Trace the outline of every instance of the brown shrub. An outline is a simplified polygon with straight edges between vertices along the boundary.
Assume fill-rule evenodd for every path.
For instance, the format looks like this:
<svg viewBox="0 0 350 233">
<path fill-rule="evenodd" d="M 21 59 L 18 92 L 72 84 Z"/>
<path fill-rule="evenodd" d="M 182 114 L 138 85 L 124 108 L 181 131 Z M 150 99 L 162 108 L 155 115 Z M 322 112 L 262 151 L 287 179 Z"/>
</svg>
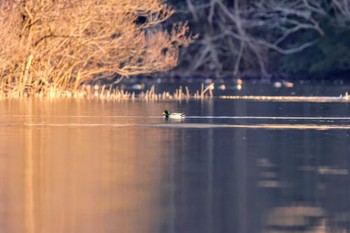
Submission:
<svg viewBox="0 0 350 233">
<path fill-rule="evenodd" d="M 19 0 L 2 0 L 0 4 L 0 25 L 2 32 L 0 39 L 0 72 L 1 82 L 0 89 L 2 93 L 15 92 L 19 96 L 32 95 L 52 88 L 72 91 L 80 87 L 82 83 L 87 83 L 100 78 L 110 77 L 116 75 L 125 76 L 169 70 L 177 65 L 179 46 L 186 46 L 193 40 L 188 34 L 188 28 L 186 24 L 176 24 L 169 33 L 161 27 L 161 23 L 168 19 L 174 12 L 160 0 Z"/>
</svg>

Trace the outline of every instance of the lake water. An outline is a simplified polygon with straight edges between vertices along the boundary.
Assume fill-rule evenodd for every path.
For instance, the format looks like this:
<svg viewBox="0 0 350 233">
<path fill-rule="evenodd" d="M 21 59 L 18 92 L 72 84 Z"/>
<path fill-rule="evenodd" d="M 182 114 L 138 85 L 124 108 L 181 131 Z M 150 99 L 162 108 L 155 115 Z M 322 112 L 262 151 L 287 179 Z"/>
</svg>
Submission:
<svg viewBox="0 0 350 233">
<path fill-rule="evenodd" d="M 349 103 L 285 102 L 265 102 L 214 98 L 204 100 L 147 102 L 143 101 L 121 102 L 90 100 L 1 100 L 0 107 L 0 233 L 6 233 L 97 233 L 194 233 L 317 232 L 350 232 L 350 107 Z M 284 90 L 317 95 L 341 93 L 345 89 L 332 87 L 320 89 L 309 87 L 310 89 Z M 164 109 L 186 113 L 187 117 L 183 121 L 167 120 L 160 117 Z M 249 94 L 254 94 L 252 86 Z M 261 88 L 256 88 L 256 93 L 260 92 Z"/>
</svg>

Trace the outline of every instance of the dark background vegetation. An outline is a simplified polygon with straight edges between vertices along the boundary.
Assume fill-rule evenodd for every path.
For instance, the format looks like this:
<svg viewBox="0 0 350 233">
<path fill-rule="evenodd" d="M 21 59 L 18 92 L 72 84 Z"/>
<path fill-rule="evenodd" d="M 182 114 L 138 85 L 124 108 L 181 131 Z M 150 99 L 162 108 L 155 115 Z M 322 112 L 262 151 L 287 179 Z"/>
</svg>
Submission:
<svg viewBox="0 0 350 233">
<path fill-rule="evenodd" d="M 219 0 L 170 0 L 166 2 L 177 11 L 172 17 L 172 21 L 188 21 L 192 32 L 199 35 L 198 39 L 188 48 L 182 51 L 180 65 L 174 72 L 181 75 L 192 74 L 213 75 L 219 77 L 229 76 L 246 77 L 265 77 L 284 76 L 322 79 L 329 78 L 337 78 L 348 79 L 350 72 L 350 0 L 344 0 Z"/>
</svg>

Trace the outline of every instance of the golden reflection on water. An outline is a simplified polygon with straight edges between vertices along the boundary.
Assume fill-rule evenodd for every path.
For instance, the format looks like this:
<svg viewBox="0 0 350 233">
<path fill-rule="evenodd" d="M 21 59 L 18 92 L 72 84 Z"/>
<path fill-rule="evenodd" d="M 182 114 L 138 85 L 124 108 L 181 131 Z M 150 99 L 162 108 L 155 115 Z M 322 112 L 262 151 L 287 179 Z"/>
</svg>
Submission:
<svg viewBox="0 0 350 233">
<path fill-rule="evenodd" d="M 288 206 L 276 207 L 267 212 L 264 219 L 265 229 L 261 232 L 264 233 L 300 232 L 307 233 L 325 233 L 330 232 L 326 225 L 326 220 L 327 222 L 325 211 L 320 207 L 295 205 L 293 206 Z"/>
<path fill-rule="evenodd" d="M 152 137 L 147 137 L 138 131 L 128 128 L 112 129 L 108 128 L 50 127 L 30 126 L 37 121 L 44 122 L 51 120 L 43 118 L 37 119 L 25 118 L 26 126 L 10 127 L 2 126 L 0 141 L 0 209 L 2 213 L 0 218 L 1 232 L 12 233 L 19 232 L 23 233 L 86 232 L 154 232 L 154 228 L 158 227 L 160 220 L 156 218 L 159 195 L 159 186 L 161 170 L 162 147 L 151 148 L 152 154 L 145 154 L 140 160 L 140 149 L 149 146 L 149 140 L 160 140 L 161 135 Z M 38 114 L 40 106 L 28 106 L 26 114 Z M 2 121 L 11 121 L 11 119 L 2 119 Z M 142 145 L 134 145 L 138 141 Z M 46 116 L 51 113 L 45 112 Z"/>
<path fill-rule="evenodd" d="M 81 103 L 77 101 L 49 102 L 22 101 L 0 102 L 0 232 L 11 233 L 61 233 L 118 232 L 133 233 L 176 232 L 175 229 L 200 229 L 192 232 L 213 232 L 217 229 L 234 229 L 238 232 L 248 232 L 251 224 L 260 217 L 250 203 L 256 201 L 253 194 L 257 191 L 254 186 L 275 191 L 288 192 L 283 179 L 276 171 L 292 167 L 284 162 L 277 170 L 277 165 L 264 158 L 257 163 L 257 167 L 264 168 L 259 179 L 254 181 L 256 172 L 250 160 L 258 153 L 257 157 L 278 153 L 281 159 L 288 157 L 288 148 L 307 154 L 322 151 L 322 144 L 330 145 L 331 152 L 343 153 L 335 149 L 336 145 L 345 145 L 350 127 L 347 118 L 289 117 L 244 116 L 247 112 L 244 104 L 236 106 L 238 116 L 221 121 L 190 116 L 184 122 L 170 121 L 155 117 L 136 118 L 139 116 L 153 116 L 164 111 L 164 105 L 157 104 L 98 102 Z M 296 227 L 311 227 L 312 231 L 302 232 L 322 232 L 328 223 L 327 209 L 316 205 L 288 204 L 266 207 L 261 232 L 294 232 Z M 347 167 L 302 163 L 298 170 L 318 175 L 347 176 L 349 172 Z M 301 137 L 293 137 L 302 147 L 293 147 L 283 130 Z M 317 148 L 308 147 L 311 138 L 324 132 L 327 137 L 316 140 Z M 267 132 L 277 133 L 281 140 L 271 142 L 275 137 L 267 137 Z M 331 135 L 338 136 L 339 144 L 332 144 Z M 258 201 L 270 203 L 258 194 Z M 213 106 L 204 106 L 212 110 L 208 115 L 214 115 Z M 348 218 L 348 212 L 343 212 L 341 218 Z M 324 190 L 325 184 L 316 189 Z M 273 205 L 280 199 L 271 201 Z M 228 197 L 224 190 L 233 196 Z M 198 186 L 193 180 L 200 181 Z M 317 199 L 319 194 L 312 193 Z M 248 118 L 256 123 L 249 123 Z"/>
</svg>

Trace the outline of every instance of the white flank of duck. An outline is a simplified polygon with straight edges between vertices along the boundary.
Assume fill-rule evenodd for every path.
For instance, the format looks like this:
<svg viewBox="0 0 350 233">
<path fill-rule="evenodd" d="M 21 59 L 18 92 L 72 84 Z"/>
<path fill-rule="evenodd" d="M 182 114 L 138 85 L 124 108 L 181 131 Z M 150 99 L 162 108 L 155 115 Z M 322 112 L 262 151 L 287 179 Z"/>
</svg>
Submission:
<svg viewBox="0 0 350 233">
<path fill-rule="evenodd" d="M 185 118 L 185 114 L 183 113 L 171 113 L 167 110 L 163 110 L 165 111 L 161 114 L 167 119 L 181 119 Z"/>
</svg>

